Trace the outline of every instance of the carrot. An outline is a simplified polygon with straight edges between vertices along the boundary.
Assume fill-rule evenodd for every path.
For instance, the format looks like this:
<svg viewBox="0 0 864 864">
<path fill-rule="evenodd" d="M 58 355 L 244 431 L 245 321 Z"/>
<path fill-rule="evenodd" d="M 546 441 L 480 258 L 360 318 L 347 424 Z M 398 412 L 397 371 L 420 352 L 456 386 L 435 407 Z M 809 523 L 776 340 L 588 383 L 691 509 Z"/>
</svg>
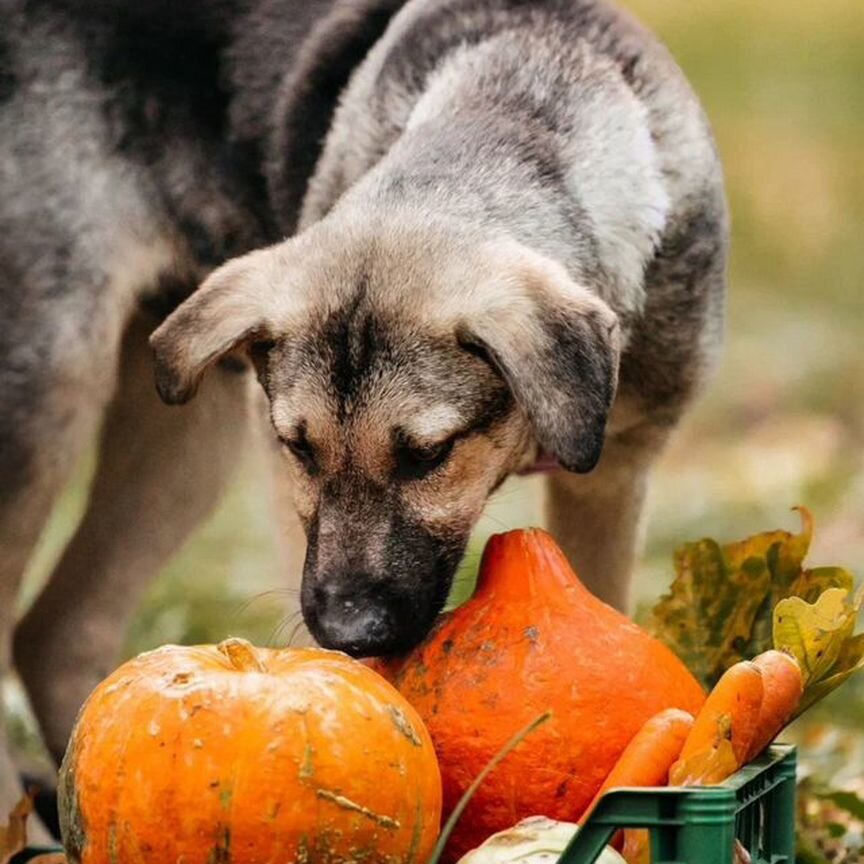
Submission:
<svg viewBox="0 0 864 864">
<path fill-rule="evenodd" d="M 650 864 L 651 860 L 650 833 L 647 829 L 625 829 L 623 833 L 624 839 L 620 854 L 628 864 Z"/>
<path fill-rule="evenodd" d="M 670 780 L 675 785 L 691 785 L 720 782 L 745 763 L 756 734 L 764 691 L 761 668 L 748 661 L 741 661 L 727 670 L 709 694 L 695 721 L 681 752 L 680 757 L 670 772 Z"/>
<path fill-rule="evenodd" d="M 677 709 L 667 709 L 657 714 L 645 722 L 626 747 L 579 821 L 584 822 L 604 793 L 610 789 L 620 787 L 648 787 L 667 784 L 669 769 L 680 754 L 685 741 L 695 721 L 690 713 Z"/>
<path fill-rule="evenodd" d="M 764 750 L 789 721 L 797 707 L 803 692 L 803 678 L 800 666 L 795 658 L 781 651 L 769 650 L 757 656 L 753 662 L 762 672 L 764 691 L 756 733 L 748 751 L 747 761 L 752 760 Z"/>
</svg>

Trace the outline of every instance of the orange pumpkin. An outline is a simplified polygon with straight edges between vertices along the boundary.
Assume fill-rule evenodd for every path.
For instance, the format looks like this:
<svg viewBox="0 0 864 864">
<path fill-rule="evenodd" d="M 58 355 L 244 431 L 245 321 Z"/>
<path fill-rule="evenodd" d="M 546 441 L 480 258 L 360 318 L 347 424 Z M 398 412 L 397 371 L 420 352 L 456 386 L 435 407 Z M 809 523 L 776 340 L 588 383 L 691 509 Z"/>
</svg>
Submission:
<svg viewBox="0 0 864 864">
<path fill-rule="evenodd" d="M 372 664 L 392 680 L 425 721 L 434 741 L 442 772 L 445 814 L 451 811 L 471 780 L 516 731 L 548 708 L 554 712 L 552 720 L 529 737 L 488 777 L 468 806 L 447 847 L 446 859 L 453 861 L 492 834 L 537 813 L 561 821 L 577 821 L 630 740 L 648 719 L 666 708 L 679 708 L 696 715 L 705 698 L 702 688 L 676 656 L 623 615 L 595 598 L 580 582 L 552 538 L 545 532 L 527 529 L 492 537 L 484 552 L 476 594 L 438 627 L 429 640 L 406 658 Z"/>
<path fill-rule="evenodd" d="M 167 646 L 129 661 L 96 688 L 80 713 L 60 774 L 60 808 L 64 842 L 71 864 L 130 864 L 136 862 L 199 864 L 268 864 L 272 862 L 424 862 L 440 830 L 441 778 L 428 732 L 416 713 L 389 683 L 368 668 L 340 653 L 315 649 L 265 650 L 233 638 L 216 646 L 185 647 Z"/>
</svg>

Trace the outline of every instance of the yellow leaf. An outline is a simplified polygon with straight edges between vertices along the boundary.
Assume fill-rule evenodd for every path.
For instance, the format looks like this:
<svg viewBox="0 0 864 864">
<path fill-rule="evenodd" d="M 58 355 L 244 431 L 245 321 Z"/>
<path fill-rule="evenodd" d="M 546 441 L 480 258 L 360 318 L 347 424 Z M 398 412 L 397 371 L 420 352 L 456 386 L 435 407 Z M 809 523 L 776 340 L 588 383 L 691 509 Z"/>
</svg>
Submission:
<svg viewBox="0 0 864 864">
<path fill-rule="evenodd" d="M 820 567 L 802 571 L 791 587 L 790 596 L 797 596 L 810 603 L 815 602 L 822 592 L 830 588 L 843 588 L 851 593 L 854 589 L 854 577 L 849 571 L 838 567 Z"/>
<path fill-rule="evenodd" d="M 790 597 L 777 604 L 774 611 L 774 647 L 792 654 L 798 661 L 802 669 L 805 685 L 823 678 L 836 662 L 845 643 L 850 639 L 855 626 L 856 612 L 855 604 L 849 602 L 849 592 L 842 588 L 830 588 L 821 594 L 815 603 L 809 603 L 799 597 Z"/>
</svg>

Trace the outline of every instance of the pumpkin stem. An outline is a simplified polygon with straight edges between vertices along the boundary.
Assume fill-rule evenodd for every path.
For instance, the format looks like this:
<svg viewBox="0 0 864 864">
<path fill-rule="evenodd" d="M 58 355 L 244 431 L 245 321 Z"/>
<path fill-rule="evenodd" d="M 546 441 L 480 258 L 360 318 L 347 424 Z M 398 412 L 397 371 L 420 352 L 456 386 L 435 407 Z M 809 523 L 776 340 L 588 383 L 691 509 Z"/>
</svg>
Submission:
<svg viewBox="0 0 864 864">
<path fill-rule="evenodd" d="M 265 672 L 266 668 L 253 645 L 245 639 L 237 637 L 229 637 L 216 645 L 218 651 L 227 658 L 232 667 L 238 671 L 250 671 Z"/>
</svg>

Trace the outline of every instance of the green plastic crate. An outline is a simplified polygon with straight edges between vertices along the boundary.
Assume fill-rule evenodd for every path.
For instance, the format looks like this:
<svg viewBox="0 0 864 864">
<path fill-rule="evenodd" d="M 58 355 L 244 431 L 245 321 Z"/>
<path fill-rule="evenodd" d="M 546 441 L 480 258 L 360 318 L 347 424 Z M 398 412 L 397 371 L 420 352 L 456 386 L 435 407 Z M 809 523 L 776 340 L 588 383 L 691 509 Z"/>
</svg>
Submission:
<svg viewBox="0 0 864 864">
<path fill-rule="evenodd" d="M 735 840 L 739 840 L 751 856 L 752 864 L 795 864 L 795 824 L 796 756 L 794 746 L 776 745 L 719 786 L 652 789 L 616 789 L 604 795 L 591 816 L 560 857 L 558 864 L 592 864 L 619 828 L 646 828 L 651 831 L 652 864 L 732 864 Z"/>
</svg>

